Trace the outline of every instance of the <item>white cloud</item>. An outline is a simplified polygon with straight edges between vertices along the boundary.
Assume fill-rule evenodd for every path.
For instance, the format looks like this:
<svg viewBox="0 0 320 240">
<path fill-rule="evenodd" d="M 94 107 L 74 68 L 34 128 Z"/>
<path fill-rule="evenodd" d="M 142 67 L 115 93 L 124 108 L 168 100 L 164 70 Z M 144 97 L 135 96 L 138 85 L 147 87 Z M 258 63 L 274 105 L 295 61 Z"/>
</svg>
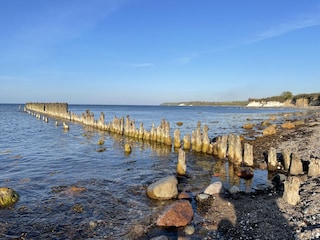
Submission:
<svg viewBox="0 0 320 240">
<path fill-rule="evenodd" d="M 274 26 L 270 27 L 269 29 L 258 34 L 244 44 L 249 44 L 259 42 L 268 39 L 276 37 L 295 31 L 307 28 L 316 26 L 320 26 L 320 12 L 318 13 L 313 15 L 301 17 L 300 19 L 284 22 Z"/>
<path fill-rule="evenodd" d="M 153 63 L 133 63 L 128 65 L 132 67 L 138 67 L 136 68 L 142 67 L 140 68 L 147 67 L 151 67 L 156 65 Z"/>
</svg>

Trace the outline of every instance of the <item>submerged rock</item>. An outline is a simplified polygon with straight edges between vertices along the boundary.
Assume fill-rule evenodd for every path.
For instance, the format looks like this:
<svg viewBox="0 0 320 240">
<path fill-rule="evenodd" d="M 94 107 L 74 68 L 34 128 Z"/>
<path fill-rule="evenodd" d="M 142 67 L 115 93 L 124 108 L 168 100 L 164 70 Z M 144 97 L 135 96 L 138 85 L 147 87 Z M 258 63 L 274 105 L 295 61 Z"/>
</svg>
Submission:
<svg viewBox="0 0 320 240">
<path fill-rule="evenodd" d="M 13 189 L 5 187 L 1 187 L 0 190 L 0 207 L 6 207 L 14 204 L 19 200 L 19 196 Z"/>
</svg>

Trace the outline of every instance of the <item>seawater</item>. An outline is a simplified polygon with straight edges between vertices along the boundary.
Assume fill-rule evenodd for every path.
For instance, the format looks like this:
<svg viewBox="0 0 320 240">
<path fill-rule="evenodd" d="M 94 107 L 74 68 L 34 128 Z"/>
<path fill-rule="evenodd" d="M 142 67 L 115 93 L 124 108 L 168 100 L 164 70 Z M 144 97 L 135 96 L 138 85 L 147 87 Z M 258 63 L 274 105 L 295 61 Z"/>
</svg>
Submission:
<svg viewBox="0 0 320 240">
<path fill-rule="evenodd" d="M 70 131 L 64 131 L 61 125 L 55 127 L 55 119 L 49 118 L 48 124 L 23 112 L 23 105 L 11 104 L 0 104 L 0 187 L 12 187 L 20 196 L 20 201 L 10 209 L 0 209 L 0 238 L 53 239 L 123 239 L 135 225 L 151 224 L 154 220 L 154 215 L 170 202 L 160 202 L 148 199 L 145 193 L 148 185 L 160 178 L 175 174 L 178 153 L 174 149 L 151 143 L 147 143 L 97 130 L 74 123 L 69 123 Z M 163 118 L 170 122 L 172 134 L 177 127 L 181 132 L 181 138 L 196 129 L 198 121 L 208 126 L 210 138 L 229 133 L 243 134 L 241 126 L 248 121 L 258 123 L 274 115 L 296 110 L 288 109 L 263 109 L 239 107 L 199 107 L 129 106 L 79 105 L 69 105 L 69 111 L 80 114 L 88 108 L 98 118 L 101 112 L 105 113 L 106 122 L 111 122 L 114 116 L 120 117 L 129 115 L 131 119 L 135 119 L 136 127 L 143 121 L 144 128 L 150 130 L 153 123 L 158 126 Z M 213 175 L 213 168 L 220 164 L 227 169 L 227 162 L 221 162 L 210 155 L 187 152 L 188 190 L 193 194 L 203 191 L 211 182 L 217 180 Z M 255 185 L 267 182 L 267 172 L 258 170 L 253 180 L 233 182 L 226 178 L 221 179 L 226 187 L 237 183 L 242 190 L 251 190 Z M 133 146 L 131 154 L 124 154 L 124 145 L 127 141 Z M 104 145 L 100 146 L 97 141 L 104 138 Z M 72 191 L 72 186 L 78 187 L 82 191 Z M 182 126 L 175 125 L 182 121 Z M 97 150 L 105 148 L 103 152 Z"/>
</svg>

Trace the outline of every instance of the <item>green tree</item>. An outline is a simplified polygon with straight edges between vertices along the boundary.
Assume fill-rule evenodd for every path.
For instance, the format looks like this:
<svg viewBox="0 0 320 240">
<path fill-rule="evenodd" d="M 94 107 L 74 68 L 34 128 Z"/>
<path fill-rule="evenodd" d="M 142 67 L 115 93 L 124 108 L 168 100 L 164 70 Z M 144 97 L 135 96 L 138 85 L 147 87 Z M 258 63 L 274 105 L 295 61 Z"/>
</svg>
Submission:
<svg viewBox="0 0 320 240">
<path fill-rule="evenodd" d="M 293 98 L 293 94 L 289 91 L 285 91 L 284 93 L 283 91 L 281 95 L 280 95 L 283 99 L 284 101 L 289 100 Z"/>
</svg>

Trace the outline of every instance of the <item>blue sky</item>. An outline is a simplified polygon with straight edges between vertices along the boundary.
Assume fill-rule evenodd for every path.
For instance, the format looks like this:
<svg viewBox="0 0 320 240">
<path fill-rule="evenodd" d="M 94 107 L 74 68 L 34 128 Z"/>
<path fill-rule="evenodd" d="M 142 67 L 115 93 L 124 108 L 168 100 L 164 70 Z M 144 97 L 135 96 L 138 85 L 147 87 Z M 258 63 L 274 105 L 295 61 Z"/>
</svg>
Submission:
<svg viewBox="0 0 320 240">
<path fill-rule="evenodd" d="M 251 97 L 265 97 L 279 95 L 284 91 L 290 91 L 294 94 L 320 92 L 320 1 L 316 0 L 219 0 L 43 0 L 0 0 L 0 103 L 23 103 L 28 101 L 80 103 L 85 104 L 159 104 L 163 102 L 198 101 L 219 101 L 246 100 Z"/>
</svg>

